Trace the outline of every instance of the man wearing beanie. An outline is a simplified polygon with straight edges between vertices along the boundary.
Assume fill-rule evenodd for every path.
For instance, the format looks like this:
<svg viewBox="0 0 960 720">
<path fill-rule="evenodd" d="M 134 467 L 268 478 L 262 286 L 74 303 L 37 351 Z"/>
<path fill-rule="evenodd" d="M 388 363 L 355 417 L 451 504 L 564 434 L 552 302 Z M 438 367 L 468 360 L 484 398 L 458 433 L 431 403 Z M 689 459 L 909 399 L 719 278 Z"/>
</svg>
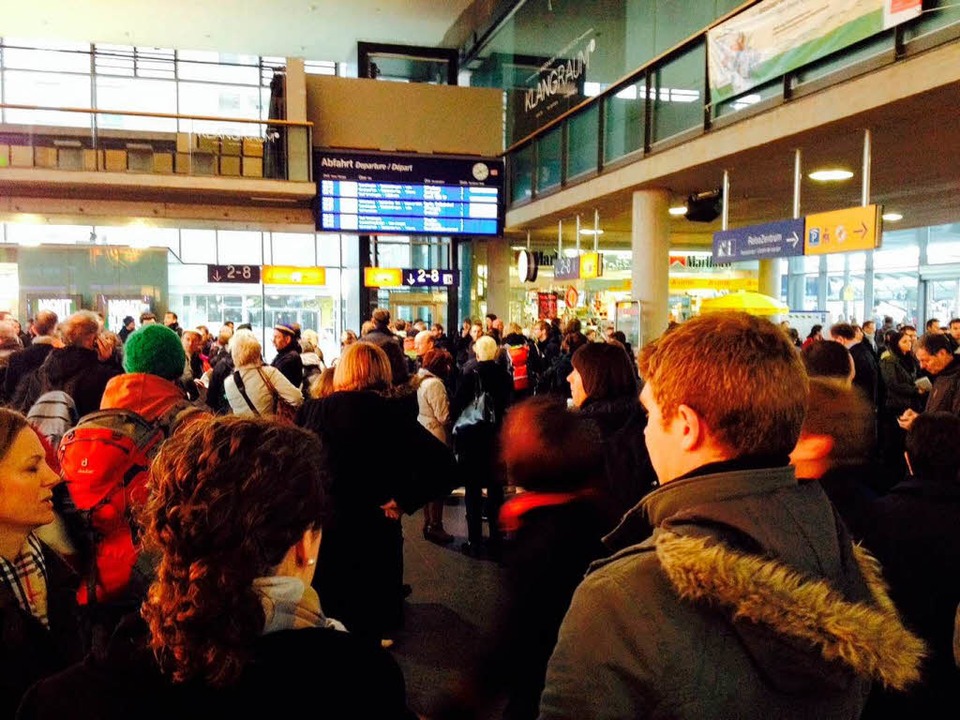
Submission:
<svg viewBox="0 0 960 720">
<path fill-rule="evenodd" d="M 300 387 L 303 380 L 303 366 L 299 350 L 299 345 L 297 341 L 297 331 L 293 326 L 285 324 L 275 325 L 274 331 L 273 342 L 278 353 L 270 364 L 282 373 L 295 387 Z"/>
<path fill-rule="evenodd" d="M 179 404 L 186 408 L 191 405 L 187 401 L 182 388 L 177 381 L 182 374 L 186 359 L 181 340 L 174 331 L 164 325 L 153 324 L 142 327 L 129 335 L 124 347 L 124 366 L 126 373 L 115 377 L 107 384 L 101 404 L 100 409 L 124 409 L 134 411 L 149 421 L 157 420 Z"/>
</svg>

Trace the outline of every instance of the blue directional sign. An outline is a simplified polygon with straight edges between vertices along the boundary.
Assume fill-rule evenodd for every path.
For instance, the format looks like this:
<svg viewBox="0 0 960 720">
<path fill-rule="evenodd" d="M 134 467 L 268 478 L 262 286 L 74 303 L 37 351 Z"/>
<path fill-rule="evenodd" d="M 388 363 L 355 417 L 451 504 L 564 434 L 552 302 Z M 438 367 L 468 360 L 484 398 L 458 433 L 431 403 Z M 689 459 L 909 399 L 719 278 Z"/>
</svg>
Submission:
<svg viewBox="0 0 960 720">
<path fill-rule="evenodd" d="M 714 233 L 713 240 L 713 262 L 718 263 L 726 263 L 751 260 L 770 259 L 804 255 L 804 219 L 800 218 L 750 226 Z"/>
<path fill-rule="evenodd" d="M 459 285 L 459 272 L 451 270 L 430 269 L 432 270 L 407 268 L 402 270 L 403 285 L 413 287 L 451 287 Z"/>
</svg>

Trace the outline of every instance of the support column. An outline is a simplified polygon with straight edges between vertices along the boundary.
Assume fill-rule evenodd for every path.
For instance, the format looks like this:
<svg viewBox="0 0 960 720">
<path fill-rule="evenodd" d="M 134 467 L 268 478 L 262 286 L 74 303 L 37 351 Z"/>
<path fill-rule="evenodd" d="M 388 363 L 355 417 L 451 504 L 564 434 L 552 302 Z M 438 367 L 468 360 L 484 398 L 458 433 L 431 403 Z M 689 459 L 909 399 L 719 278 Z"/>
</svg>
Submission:
<svg viewBox="0 0 960 720">
<path fill-rule="evenodd" d="M 779 299 L 781 294 L 780 260 L 776 259 L 759 260 L 758 284 L 760 293 Z"/>
<path fill-rule="evenodd" d="M 304 63 L 303 58 L 287 58 L 285 85 L 286 120 L 305 122 L 307 118 L 306 99 L 306 87 Z M 310 178 L 311 149 L 306 128 L 289 127 L 287 131 L 287 157 L 288 171 L 287 180 L 306 181 Z"/>
<path fill-rule="evenodd" d="M 669 316 L 669 285 L 668 281 L 670 237 L 668 215 L 670 194 L 667 190 L 656 189 L 634 192 L 632 199 L 632 298 L 640 302 L 641 318 L 641 346 L 661 335 L 667 327 Z"/>
<path fill-rule="evenodd" d="M 787 303 L 791 310 L 795 310 L 799 311 L 804 309 L 805 292 L 804 259 L 802 256 L 788 258 L 788 296 Z"/>
<path fill-rule="evenodd" d="M 493 313 L 507 322 L 509 315 L 510 270 L 512 258 L 509 239 L 505 238 L 494 238 L 486 241 L 487 259 L 487 313 Z"/>
</svg>

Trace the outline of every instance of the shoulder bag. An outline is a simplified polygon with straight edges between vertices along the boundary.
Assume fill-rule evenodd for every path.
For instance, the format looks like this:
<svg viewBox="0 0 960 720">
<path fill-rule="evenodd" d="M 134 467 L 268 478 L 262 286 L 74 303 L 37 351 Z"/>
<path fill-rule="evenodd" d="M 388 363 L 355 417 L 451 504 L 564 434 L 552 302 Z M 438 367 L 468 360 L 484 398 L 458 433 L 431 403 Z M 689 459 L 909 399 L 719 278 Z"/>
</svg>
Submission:
<svg viewBox="0 0 960 720">
<path fill-rule="evenodd" d="M 489 392 L 484 390 L 479 373 L 476 373 L 476 385 L 474 399 L 463 408 L 452 428 L 452 435 L 457 436 L 482 427 L 494 427 L 497 421 L 496 410 L 493 398 Z"/>
<path fill-rule="evenodd" d="M 258 366 L 257 370 L 266 387 L 273 397 L 273 413 L 277 420 L 285 424 L 294 425 L 298 408 L 283 398 L 264 372 L 262 368 Z"/>
</svg>

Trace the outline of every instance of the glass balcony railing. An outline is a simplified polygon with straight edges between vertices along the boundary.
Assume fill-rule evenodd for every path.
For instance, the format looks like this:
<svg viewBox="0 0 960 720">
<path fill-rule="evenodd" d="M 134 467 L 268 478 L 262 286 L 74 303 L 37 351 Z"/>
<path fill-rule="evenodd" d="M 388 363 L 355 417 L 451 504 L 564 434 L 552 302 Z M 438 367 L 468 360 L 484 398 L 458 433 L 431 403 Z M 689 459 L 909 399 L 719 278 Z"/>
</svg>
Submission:
<svg viewBox="0 0 960 720">
<path fill-rule="evenodd" d="M 281 180 L 311 182 L 312 123 L 274 119 L 264 120 L 8 104 L 0 104 L 6 122 L 0 125 L 0 173 L 6 168 L 38 168 L 70 171 Z"/>
<path fill-rule="evenodd" d="M 707 73 L 707 29 L 703 30 L 612 84 L 585 83 L 591 96 L 511 145 L 506 151 L 510 203 L 515 206 L 532 202 L 539 197 L 595 177 L 609 167 L 636 161 L 698 135 L 769 109 L 773 104 L 837 83 L 907 56 L 960 38 L 960 6 L 935 0 L 923 15 L 743 92 L 716 102 L 712 101 Z"/>
</svg>

